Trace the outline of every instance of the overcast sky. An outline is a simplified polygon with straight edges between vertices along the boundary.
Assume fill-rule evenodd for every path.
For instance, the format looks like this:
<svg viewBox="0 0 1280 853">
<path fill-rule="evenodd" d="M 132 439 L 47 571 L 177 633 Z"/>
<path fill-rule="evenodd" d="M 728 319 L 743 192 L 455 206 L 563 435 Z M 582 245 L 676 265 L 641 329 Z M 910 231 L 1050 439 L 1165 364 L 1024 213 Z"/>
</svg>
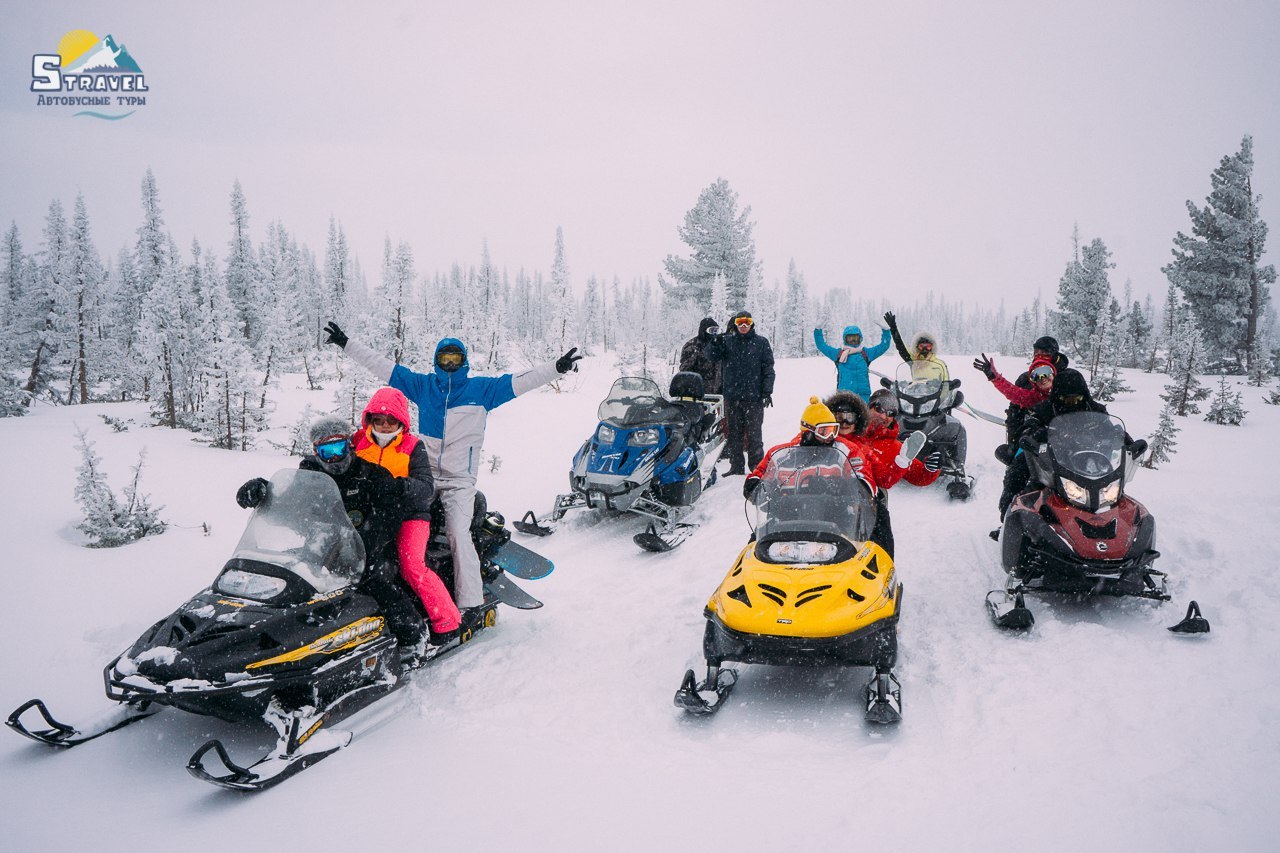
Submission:
<svg viewBox="0 0 1280 853">
<path fill-rule="evenodd" d="M 1050 300 L 1070 254 L 1073 225 L 1112 248 L 1116 292 L 1129 278 L 1138 294 L 1163 293 L 1173 235 L 1190 227 L 1184 201 L 1204 202 L 1212 169 L 1250 133 L 1255 147 L 1254 189 L 1273 228 L 1268 259 L 1275 261 L 1280 225 L 1280 2 L 892 2 L 509 2 L 165 3 L 42 2 L 6 5 L 0 19 L 0 224 L 17 221 L 28 252 L 37 248 L 44 212 L 54 196 L 69 207 L 83 190 L 100 252 L 114 256 L 140 223 L 139 184 L 147 166 L 154 168 L 168 227 L 185 250 L 193 237 L 221 257 L 227 253 L 229 189 L 238 177 L 248 200 L 255 241 L 274 218 L 321 254 L 331 212 L 342 222 L 372 287 L 378 281 L 384 237 L 413 244 L 419 273 L 477 262 L 486 238 L 494 261 L 509 270 L 550 268 L 556 226 L 562 226 L 575 287 L 589 275 L 656 278 L 668 253 L 686 253 L 676 231 L 703 188 L 722 176 L 750 207 L 766 282 L 782 279 L 792 258 L 815 292 L 846 284 L 858 295 L 913 301 L 931 289 L 954 298 L 1025 305 L 1037 291 Z M 31 55 L 51 51 L 74 28 L 114 37 L 138 61 L 150 90 L 146 106 L 119 122 L 72 116 L 73 109 L 37 107 L 30 86 Z"/>
</svg>

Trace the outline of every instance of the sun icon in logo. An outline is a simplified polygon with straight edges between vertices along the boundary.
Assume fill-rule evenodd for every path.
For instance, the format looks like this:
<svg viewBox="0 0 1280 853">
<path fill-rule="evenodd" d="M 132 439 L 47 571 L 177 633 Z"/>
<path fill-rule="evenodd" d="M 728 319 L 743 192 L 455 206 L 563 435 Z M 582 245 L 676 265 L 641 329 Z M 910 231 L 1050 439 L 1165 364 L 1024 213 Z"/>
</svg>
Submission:
<svg viewBox="0 0 1280 853">
<path fill-rule="evenodd" d="M 100 39 L 93 33 L 82 29 L 78 29 L 67 32 L 58 43 L 58 53 L 61 57 L 63 67 L 67 67 L 73 62 L 99 43 Z"/>
</svg>

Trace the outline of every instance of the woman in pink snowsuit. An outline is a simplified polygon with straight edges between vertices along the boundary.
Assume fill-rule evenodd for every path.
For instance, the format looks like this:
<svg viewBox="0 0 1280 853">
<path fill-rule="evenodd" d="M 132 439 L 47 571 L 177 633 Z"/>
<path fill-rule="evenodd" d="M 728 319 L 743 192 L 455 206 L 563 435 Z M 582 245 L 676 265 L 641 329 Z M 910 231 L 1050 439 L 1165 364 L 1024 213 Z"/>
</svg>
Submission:
<svg viewBox="0 0 1280 853">
<path fill-rule="evenodd" d="M 430 530 L 430 513 L 435 487 L 424 442 L 407 429 L 411 420 L 407 398 L 400 391 L 384 386 L 374 393 L 363 412 L 361 429 L 355 433 L 351 442 L 357 456 L 385 468 L 404 482 L 405 519 L 398 534 L 397 545 L 401 576 L 418 595 L 427 611 L 433 644 L 443 643 L 456 636 L 460 623 L 459 611 L 438 575 L 425 564 L 425 556 Z"/>
</svg>

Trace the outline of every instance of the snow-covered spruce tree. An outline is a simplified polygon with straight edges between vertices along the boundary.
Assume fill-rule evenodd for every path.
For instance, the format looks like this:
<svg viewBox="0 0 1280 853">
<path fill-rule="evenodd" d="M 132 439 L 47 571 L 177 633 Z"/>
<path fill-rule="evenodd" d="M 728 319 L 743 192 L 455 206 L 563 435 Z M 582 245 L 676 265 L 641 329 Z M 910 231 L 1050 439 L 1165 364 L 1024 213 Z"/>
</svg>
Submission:
<svg viewBox="0 0 1280 853">
<path fill-rule="evenodd" d="M 49 390 L 56 381 L 56 365 L 60 358 L 59 350 L 60 336 L 55 324 L 65 286 L 67 243 L 67 227 L 61 202 L 55 198 L 50 205 L 43 234 L 43 247 L 36 260 L 36 275 L 33 286 L 28 291 L 20 314 L 22 326 L 17 337 L 24 342 L 30 367 L 24 389 L 30 399 Z"/>
<path fill-rule="evenodd" d="M 705 309 L 710 309 L 712 283 L 717 272 L 726 277 L 728 310 L 737 311 L 748 304 L 748 281 L 755 263 L 755 248 L 752 232 L 754 225 L 749 218 L 751 209 L 748 205 L 739 213 L 737 209 L 738 197 L 725 179 L 718 179 L 702 191 L 694 207 L 686 213 L 683 226 L 678 229 L 679 237 L 692 249 L 691 258 L 679 258 L 671 254 L 664 260 L 664 268 L 671 281 L 660 277 L 659 282 L 664 291 L 671 291 L 676 298 L 692 300 Z"/>
<path fill-rule="evenodd" d="M 1090 356 L 1090 343 L 1101 311 L 1113 299 L 1107 271 L 1115 265 L 1110 261 L 1110 253 L 1103 241 L 1097 238 L 1081 249 L 1078 226 L 1073 233 L 1074 254 L 1059 282 L 1057 309 L 1050 312 L 1050 324 L 1063 348 L 1082 358 Z"/>
<path fill-rule="evenodd" d="M 1177 433 L 1181 431 L 1174 419 L 1173 403 L 1167 401 L 1162 408 L 1158 424 L 1155 432 L 1148 440 L 1148 449 L 1145 460 L 1139 464 L 1150 469 L 1156 469 L 1160 465 L 1168 461 L 1175 452 Z"/>
<path fill-rule="evenodd" d="M 302 352 L 311 345 L 312 333 L 307 324 L 299 321 L 306 298 L 302 292 L 300 275 L 303 269 L 298 245 L 290 236 L 280 221 L 268 225 L 267 239 L 259 251 L 259 278 L 264 301 L 255 308 L 255 323 L 262 335 L 255 347 L 258 366 L 263 372 L 258 404 L 264 415 L 268 405 L 269 389 L 277 387 L 282 374 L 296 367 Z"/>
<path fill-rule="evenodd" d="M 67 402 L 89 403 L 90 380 L 97 381 L 96 359 L 91 367 L 91 359 L 96 353 L 94 333 L 105 274 L 90 235 L 89 222 L 83 193 L 77 196 L 66 247 L 65 268 L 57 323 L 63 339 L 63 347 L 71 366 L 68 378 Z"/>
<path fill-rule="evenodd" d="M 262 290 L 260 283 L 257 260 L 249 228 L 249 216 L 246 200 L 238 178 L 234 183 L 230 199 L 230 207 L 232 234 L 229 242 L 225 278 L 227 291 L 240 319 L 240 329 L 246 340 L 256 340 L 261 337 L 260 319 Z"/>
<path fill-rule="evenodd" d="M 1243 409 L 1242 393 L 1230 389 L 1225 373 L 1220 377 L 1220 387 L 1211 402 L 1209 410 L 1206 414 L 1204 420 L 1221 425 L 1240 425 L 1248 412 Z"/>
<path fill-rule="evenodd" d="M 576 305 L 571 286 L 569 266 L 566 258 L 562 227 L 557 226 L 554 253 L 547 296 L 547 321 L 544 358 L 558 357 L 574 344 L 572 336 L 575 327 L 574 316 Z"/>
<path fill-rule="evenodd" d="M 94 443 L 89 441 L 83 429 L 77 429 L 82 463 L 78 469 L 75 496 L 84 513 L 84 521 L 76 526 L 92 540 L 91 547 L 114 547 L 163 532 L 167 525 L 158 518 L 161 507 L 151 507 L 149 497 L 139 492 L 140 477 L 145 458 L 145 449 L 140 452 L 138 463 L 133 467 L 131 481 L 122 498 L 118 498 L 111 489 L 101 468 L 101 459 L 93 449 Z"/>
<path fill-rule="evenodd" d="M 1123 328 L 1120 323 L 1121 317 L 1118 303 L 1114 299 L 1100 313 L 1091 343 L 1090 368 L 1091 372 L 1090 385 L 1094 398 L 1104 403 L 1113 401 L 1117 395 L 1132 392 L 1132 388 L 1126 384 L 1120 373 L 1118 360 L 1123 354 Z"/>
<path fill-rule="evenodd" d="M 1269 337 L 1265 332 L 1260 332 L 1255 337 L 1252 351 L 1248 360 L 1248 384 L 1255 387 L 1261 387 L 1269 382 L 1274 374 L 1272 356 Z"/>
<path fill-rule="evenodd" d="M 327 241 L 323 276 L 325 295 L 323 303 L 325 314 L 325 320 L 344 318 L 348 315 L 348 292 L 351 287 L 351 263 L 350 254 L 343 228 L 331 214 Z M 322 345 L 323 339 L 318 336 L 316 346 Z"/>
<path fill-rule="evenodd" d="M 1187 209 L 1191 219 L 1191 236 L 1178 232 L 1174 240 L 1174 261 L 1162 269 L 1172 283 L 1176 284 L 1186 298 L 1204 334 L 1211 367 L 1225 366 L 1236 372 L 1246 372 L 1269 296 L 1268 286 L 1277 280 L 1274 265 L 1260 265 L 1268 229 L 1257 208 L 1262 196 L 1254 196 L 1251 186 L 1253 164 L 1251 136 L 1244 136 L 1239 152 L 1224 157 L 1211 176 L 1212 189 L 1202 210 L 1188 199 Z"/>
<path fill-rule="evenodd" d="M 710 299 L 707 316 L 711 317 L 723 327 L 727 326 L 729 320 L 728 293 L 728 281 L 723 272 L 717 271 L 713 278 L 710 293 Z"/>
<path fill-rule="evenodd" d="M 1280 405 L 1280 387 L 1271 390 L 1264 399 L 1264 403 L 1271 405 Z"/>
<path fill-rule="evenodd" d="M 809 316 L 810 312 L 807 284 L 803 275 L 798 269 L 793 258 L 788 267 L 786 288 L 779 325 L 775 327 L 771 342 L 776 355 L 783 357 L 801 357 L 807 354 L 812 338 L 812 327 Z"/>
<path fill-rule="evenodd" d="M 247 342 L 243 337 L 240 312 L 232 302 L 221 277 L 210 259 L 204 283 L 206 299 L 202 306 L 200 334 L 206 343 L 201 372 L 203 384 L 202 405 L 195 427 L 215 447 L 234 450 L 253 449 L 255 434 L 265 426 L 265 415 L 259 403 L 261 393 Z"/>
<path fill-rule="evenodd" d="M 604 307 L 601 284 L 597 276 L 593 274 L 587 280 L 585 291 L 579 314 L 580 321 L 577 339 L 586 351 L 594 354 L 602 341 L 603 335 Z"/>
<path fill-rule="evenodd" d="M 1182 310 L 1176 324 L 1174 337 L 1170 342 L 1170 369 L 1168 373 L 1171 379 L 1160 396 L 1171 408 L 1174 414 L 1181 416 L 1199 412 L 1198 402 L 1208 397 L 1210 391 L 1199 382 L 1198 375 L 1203 372 L 1205 361 L 1203 340 L 1195 320 L 1189 311 Z"/>
<path fill-rule="evenodd" d="M 474 313 L 470 325 L 473 329 L 474 339 L 468 342 L 469 353 L 474 365 L 481 371 L 498 371 L 506 365 L 506 357 L 503 350 L 504 338 L 503 318 L 507 313 L 506 295 L 503 290 L 501 275 L 492 262 L 486 239 L 482 246 L 481 264 L 477 270 L 472 294 L 471 307 Z"/>
<path fill-rule="evenodd" d="M 1142 368 L 1149 362 L 1151 351 L 1154 347 L 1152 323 L 1140 303 L 1136 300 L 1131 302 L 1130 307 L 1122 319 L 1121 350 L 1121 365 L 1130 368 Z"/>
</svg>

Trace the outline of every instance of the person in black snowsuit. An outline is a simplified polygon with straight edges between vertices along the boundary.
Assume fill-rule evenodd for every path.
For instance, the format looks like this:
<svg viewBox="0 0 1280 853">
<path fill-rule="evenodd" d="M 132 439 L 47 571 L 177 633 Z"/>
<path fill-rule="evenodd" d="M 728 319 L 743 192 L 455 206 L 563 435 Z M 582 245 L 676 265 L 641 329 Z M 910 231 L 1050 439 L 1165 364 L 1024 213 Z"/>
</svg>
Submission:
<svg viewBox="0 0 1280 853">
<path fill-rule="evenodd" d="M 743 464 L 744 435 L 746 445 L 747 467 L 754 470 L 764 456 L 762 433 L 763 409 L 772 405 L 772 393 L 775 377 L 773 352 L 768 339 L 756 333 L 750 312 L 744 310 L 734 314 L 731 328 L 722 335 L 711 337 L 704 350 L 709 360 L 723 363 L 722 391 L 725 401 L 728 436 L 725 451 L 730 464 L 727 475 L 741 475 L 746 473 Z"/>
<path fill-rule="evenodd" d="M 723 366 L 720 362 L 711 360 L 706 353 L 707 343 L 719 333 L 718 324 L 713 318 L 707 317 L 700 322 L 698 334 L 683 345 L 679 362 L 679 371 L 688 371 L 696 373 L 703 377 L 704 394 L 721 395 Z"/>
<path fill-rule="evenodd" d="M 1017 449 L 1016 440 L 1022 429 L 1029 410 L 1010 402 L 1005 413 L 1006 435 L 1006 444 L 996 449 L 996 456 L 1003 464 L 1008 465 Z M 1069 358 L 1059 350 L 1059 345 L 1056 339 L 1047 335 L 1039 338 L 1033 343 L 1032 365 L 1038 357 L 1051 360 L 1057 373 L 1069 366 Z M 1030 378 L 1030 368 L 1020 374 L 1013 383 L 1018 388 L 1029 389 L 1033 387 Z"/>
<path fill-rule="evenodd" d="M 311 423 L 310 434 L 314 453 L 302 459 L 298 468 L 328 474 L 337 483 L 346 511 L 365 546 L 366 566 L 358 587 L 376 601 L 391 631 L 403 649 L 411 649 L 424 638 L 424 623 L 407 588 L 398 582 L 399 572 L 393 545 L 406 512 L 405 478 L 396 478 L 385 468 L 357 456 L 350 445 L 350 425 L 338 417 L 324 416 Z M 259 505 L 268 495 L 268 481 L 256 477 L 242 485 L 236 495 L 237 504 L 246 509 Z"/>
<path fill-rule="evenodd" d="M 1018 446 L 1028 440 L 1038 443 L 1047 442 L 1048 428 L 1053 419 L 1060 414 L 1089 411 L 1107 413 L 1107 407 L 1093 399 L 1083 375 L 1075 369 L 1065 368 L 1057 373 L 1049 399 L 1029 410 L 1013 446 L 1018 448 L 1005 478 L 1005 488 L 1000 499 L 1000 516 L 1002 521 L 1014 498 L 1030 485 L 1030 471 L 1026 458 L 1026 450 Z M 1147 446 L 1145 440 L 1134 441 L 1126 432 L 1123 446 L 1134 456 L 1142 455 Z"/>
</svg>

